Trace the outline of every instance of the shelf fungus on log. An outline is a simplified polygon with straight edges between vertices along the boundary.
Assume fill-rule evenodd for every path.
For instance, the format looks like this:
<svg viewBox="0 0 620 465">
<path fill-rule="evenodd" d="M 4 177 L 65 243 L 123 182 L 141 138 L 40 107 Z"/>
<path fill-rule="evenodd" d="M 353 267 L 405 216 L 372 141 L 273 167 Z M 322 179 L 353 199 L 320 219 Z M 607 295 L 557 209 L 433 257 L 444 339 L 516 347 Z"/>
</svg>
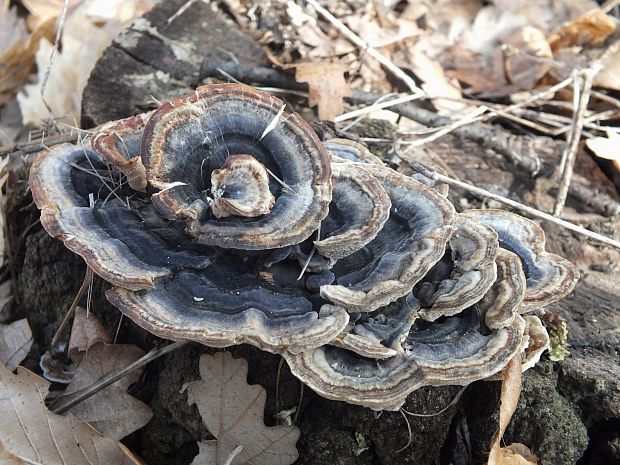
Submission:
<svg viewBox="0 0 620 465">
<path fill-rule="evenodd" d="M 390 215 L 376 238 L 356 252 L 338 261 L 332 269 L 336 276 L 336 284 L 322 287 L 321 296 L 330 301 L 353 311 L 369 312 L 388 304 L 409 293 L 418 282 L 444 254 L 446 245 L 454 230 L 451 224 L 455 215 L 454 207 L 444 197 L 425 185 L 383 166 L 369 164 L 366 168 L 380 181 L 391 201 Z"/>
<path fill-rule="evenodd" d="M 422 329 L 412 328 L 395 347 L 398 354 L 388 358 L 380 359 L 360 355 L 354 351 L 332 345 L 328 345 L 298 354 L 284 354 L 285 358 L 294 374 L 322 396 L 365 406 L 377 410 L 398 410 L 410 393 L 422 386 L 463 385 L 486 378 L 503 369 L 508 362 L 521 349 L 521 340 L 525 325 L 523 318 L 517 316 L 511 325 L 487 334 L 482 333 L 479 319 L 475 311 L 469 310 L 452 317 L 447 317 L 439 322 L 435 322 Z"/>
<path fill-rule="evenodd" d="M 541 227 L 532 221 L 513 213 L 501 210 L 492 209 L 468 210 L 464 214 L 492 227 L 498 234 L 501 247 L 517 254 L 521 260 L 527 283 L 526 293 L 522 306 L 522 311 L 534 308 L 539 308 L 562 299 L 572 291 L 579 277 L 578 272 L 574 265 L 567 260 L 557 255 L 545 251 L 545 234 Z"/>
<path fill-rule="evenodd" d="M 332 167 L 333 179 L 333 193 L 328 215 L 321 225 L 321 234 L 324 238 L 313 242 L 317 249 L 323 256 L 334 259 L 340 259 L 348 256 L 360 249 L 373 240 L 382 229 L 390 214 L 391 200 L 379 181 L 372 174 L 362 167 L 352 163 L 334 163 Z"/>
<path fill-rule="evenodd" d="M 294 374 L 323 396 L 377 409 L 398 409 L 410 392 L 422 386 L 468 383 L 498 375 L 515 353 L 524 353 L 524 369 L 536 363 L 549 340 L 537 316 L 520 316 L 568 295 L 578 276 L 571 263 L 544 250 L 544 233 L 534 222 L 500 210 L 470 210 L 458 214 L 446 196 L 446 185 L 434 183 L 427 169 L 419 166 L 411 177 L 398 173 L 358 143 L 337 138 L 322 142 L 297 114 L 285 114 L 283 102 L 259 90 L 235 84 L 205 86 L 154 111 L 97 127 L 92 138 L 76 145 L 62 144 L 41 153 L 33 164 L 29 180 L 44 228 L 85 260 L 92 270 L 114 286 L 106 294 L 111 302 L 138 325 L 159 336 L 175 340 L 192 340 L 215 348 L 247 343 L 284 356 Z"/>
<path fill-rule="evenodd" d="M 164 104 L 153 113 L 146 125 L 142 140 L 141 155 L 149 184 L 159 190 L 153 196 L 153 202 L 166 217 L 187 221 L 188 233 L 205 244 L 221 247 L 258 250 L 282 247 L 298 243 L 309 237 L 327 214 L 332 190 L 330 161 L 326 150 L 308 124 L 296 114 L 284 114 L 284 102 L 270 95 L 243 85 L 222 84 L 201 87 L 189 95 Z M 232 199 L 240 209 L 252 210 L 254 200 L 247 194 L 252 190 L 268 197 L 262 176 L 254 177 L 264 169 L 256 169 L 259 163 L 270 176 L 269 190 L 275 199 L 271 209 L 249 221 L 244 218 L 232 217 L 223 222 L 211 208 L 214 194 L 218 204 Z M 225 183 L 212 184 L 213 171 L 226 170 L 227 158 L 241 155 L 255 160 L 254 168 L 236 174 L 230 186 Z M 224 175 L 215 175 L 215 180 L 222 181 Z M 244 181 L 253 186 L 241 188 Z M 228 160 L 229 167 L 235 161 Z"/>
<path fill-rule="evenodd" d="M 423 280 L 416 295 L 422 302 L 423 309 L 419 313 L 424 320 L 433 321 L 442 316 L 452 316 L 469 307 L 481 299 L 492 286 L 497 276 L 495 260 L 499 246 L 498 237 L 494 230 L 485 224 L 457 214 L 453 224 L 457 229 L 448 242 L 448 251 L 442 260 L 436 263 L 429 273 Z"/>
</svg>

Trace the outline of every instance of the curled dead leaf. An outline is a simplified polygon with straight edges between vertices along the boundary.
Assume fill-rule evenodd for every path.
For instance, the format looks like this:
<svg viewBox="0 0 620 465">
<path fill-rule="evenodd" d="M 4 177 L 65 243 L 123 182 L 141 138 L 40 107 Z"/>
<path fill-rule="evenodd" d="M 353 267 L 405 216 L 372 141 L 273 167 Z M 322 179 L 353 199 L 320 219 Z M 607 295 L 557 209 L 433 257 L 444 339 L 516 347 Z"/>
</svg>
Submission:
<svg viewBox="0 0 620 465">
<path fill-rule="evenodd" d="M 130 385 L 138 381 L 142 370 L 135 370 L 101 391 L 72 408 L 71 412 L 79 419 L 88 423 L 105 436 L 112 439 L 119 440 L 131 433 L 143 427 L 152 417 L 152 411 L 147 405 L 130 395 L 127 391 Z M 127 344 L 107 344 L 98 341 L 83 355 L 64 394 L 70 394 L 90 386 L 109 373 L 115 372 L 129 365 L 144 355 L 144 351 L 136 346 Z"/>
<path fill-rule="evenodd" d="M 537 465 L 537 458 L 531 453 L 527 447 L 521 444 L 514 444 L 507 447 L 501 447 L 501 439 L 517 407 L 521 390 L 522 366 L 521 356 L 519 352 L 508 364 L 504 370 L 504 376 L 502 382 L 500 398 L 499 425 L 499 430 L 492 442 L 487 465 Z"/>
<path fill-rule="evenodd" d="M 564 24 L 557 29 L 549 36 L 548 41 L 553 50 L 557 50 L 565 47 L 576 46 L 582 46 L 595 47 L 603 43 L 616 29 L 616 21 L 610 16 L 606 14 L 600 9 L 594 9 L 585 13 L 574 20 Z"/>
<path fill-rule="evenodd" d="M 295 77 L 298 82 L 308 83 L 309 89 L 309 102 L 310 106 L 318 106 L 318 111 L 319 119 L 324 120 L 333 121 L 335 117 L 343 112 L 344 104 L 344 97 L 351 96 L 351 91 L 344 77 L 344 74 L 348 68 L 342 64 L 322 63 L 305 63 L 292 65 L 296 72 Z"/>
</svg>

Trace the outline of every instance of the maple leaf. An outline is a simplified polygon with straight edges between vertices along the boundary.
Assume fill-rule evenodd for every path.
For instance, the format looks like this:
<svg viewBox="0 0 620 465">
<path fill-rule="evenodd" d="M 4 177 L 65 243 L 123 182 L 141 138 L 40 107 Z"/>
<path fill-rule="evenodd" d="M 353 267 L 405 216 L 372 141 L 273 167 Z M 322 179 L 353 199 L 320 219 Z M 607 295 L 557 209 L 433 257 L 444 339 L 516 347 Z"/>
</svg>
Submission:
<svg viewBox="0 0 620 465">
<path fill-rule="evenodd" d="M 182 392 L 187 389 L 189 405 L 196 404 L 204 423 L 209 431 L 217 440 L 199 442 L 200 451 L 191 465 L 221 465 L 230 464 L 234 456 L 234 465 L 289 465 L 298 459 L 298 453 L 295 446 L 300 434 L 299 429 L 294 426 L 280 426 L 268 427 L 264 425 L 263 419 L 266 391 L 261 385 L 247 385 L 247 362 L 243 359 L 234 359 L 229 352 L 218 352 L 212 356 L 205 354 L 201 356 L 199 364 L 201 379 L 187 383 L 183 386 Z"/>
</svg>

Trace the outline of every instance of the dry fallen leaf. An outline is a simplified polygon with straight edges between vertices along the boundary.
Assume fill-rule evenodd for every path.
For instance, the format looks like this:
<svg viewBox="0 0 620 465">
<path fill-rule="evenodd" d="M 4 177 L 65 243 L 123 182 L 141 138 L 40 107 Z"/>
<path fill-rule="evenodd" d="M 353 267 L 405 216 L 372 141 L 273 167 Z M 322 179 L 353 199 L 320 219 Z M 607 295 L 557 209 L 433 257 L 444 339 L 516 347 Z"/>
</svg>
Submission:
<svg viewBox="0 0 620 465">
<path fill-rule="evenodd" d="M 116 382 L 74 407 L 71 411 L 77 418 L 90 424 L 103 435 L 112 439 L 119 440 L 131 433 L 143 427 L 152 418 L 152 411 L 147 405 L 127 393 L 129 386 L 138 381 L 142 370 L 135 370 Z M 105 375 L 120 370 L 141 357 L 145 353 L 135 345 L 117 344 L 105 344 L 98 341 L 86 351 L 75 371 L 65 394 L 69 394 L 90 386 Z"/>
<path fill-rule="evenodd" d="M 68 357 L 76 363 L 80 361 L 86 350 L 98 342 L 107 343 L 112 343 L 111 337 L 95 316 L 91 313 L 89 314 L 83 307 L 76 307 L 68 348 Z"/>
<path fill-rule="evenodd" d="M 593 84 L 597 87 L 602 87 L 615 90 L 620 90 L 620 40 L 618 40 L 606 49 L 599 58 L 599 61 L 603 69 L 595 76 Z"/>
<path fill-rule="evenodd" d="M 586 145 L 597 157 L 609 160 L 611 161 L 618 172 L 620 172 L 620 134 L 612 131 L 607 131 L 607 137 L 595 137 L 586 140 Z"/>
<path fill-rule="evenodd" d="M 344 104 L 344 97 L 351 95 L 351 91 L 344 77 L 347 67 L 341 64 L 319 63 L 303 63 L 294 65 L 293 66 L 296 72 L 295 77 L 298 82 L 303 82 L 308 83 L 309 89 L 309 106 L 318 106 L 318 113 L 319 119 L 331 121 L 337 116 L 343 112 Z"/>
<path fill-rule="evenodd" d="M 16 376 L 0 363 L 0 410 L 2 414 L 0 425 L 0 451 L 1 463 L 16 464 L 73 465 L 85 465 L 134 464 L 138 463 L 124 452 L 125 447 L 113 440 L 104 437 L 88 425 L 69 414 L 65 416 L 54 414 L 45 407 L 44 400 L 48 393 L 49 383 L 31 372 L 20 367 Z"/>
<path fill-rule="evenodd" d="M 45 93 L 46 100 L 52 111 L 51 115 L 40 96 L 41 83 L 48 67 L 52 46 L 52 40 L 41 41 L 36 57 L 38 83 L 26 85 L 18 95 L 18 100 L 24 123 L 40 127 L 45 119 L 55 118 L 71 125 L 80 120 L 81 96 L 92 69 L 103 51 L 131 20 L 145 11 L 154 2 L 150 0 L 114 1 L 104 0 L 83 0 L 66 19 L 62 36 L 62 48 L 57 54 L 50 71 Z"/>
<path fill-rule="evenodd" d="M 33 343 L 33 336 L 27 320 L 21 319 L 6 325 L 0 325 L 0 363 L 4 364 L 10 372 L 15 370 L 19 364 L 23 361 L 29 352 Z"/>
<path fill-rule="evenodd" d="M 561 48 L 573 46 L 583 46 L 594 47 L 602 44 L 608 36 L 615 32 L 616 28 L 616 21 L 599 9 L 595 9 L 587 12 L 574 20 L 564 24 L 554 31 L 549 37 L 548 42 L 553 50 L 557 50 Z"/>
<path fill-rule="evenodd" d="M 431 59 L 418 43 L 409 52 L 409 62 L 408 66 L 422 82 L 421 86 L 431 99 L 439 114 L 454 116 L 456 112 L 462 112 L 471 111 L 472 106 L 455 100 L 462 99 L 462 94 L 460 85 L 456 79 L 447 77 L 441 65 L 435 60 Z"/>
<path fill-rule="evenodd" d="M 545 76 L 551 67 L 551 60 L 554 58 L 552 52 L 543 32 L 539 29 L 530 26 L 526 26 L 516 30 L 503 41 L 506 47 L 505 70 L 508 81 L 522 89 L 530 89 L 534 87 L 541 78 Z"/>
<path fill-rule="evenodd" d="M 502 382 L 500 398 L 499 425 L 499 430 L 493 440 L 488 460 L 487 465 L 537 465 L 537 458 L 531 453 L 527 447 L 521 444 L 516 444 L 506 447 L 501 447 L 501 443 L 502 437 L 517 407 L 521 389 L 522 369 L 521 355 L 517 354 L 509 363 L 504 370 L 504 376 Z"/>
<path fill-rule="evenodd" d="M 133 345 L 110 344 L 111 337 L 93 313 L 81 307 L 76 307 L 68 349 L 69 358 L 76 364 L 70 383 L 64 394 L 68 394 L 78 391 L 91 385 L 104 376 L 127 366 L 144 355 L 144 351 Z M 142 370 L 135 370 L 72 409 L 72 413 L 78 418 L 89 423 L 106 437 L 119 440 L 144 426 L 152 418 L 152 411 L 147 405 L 127 393 L 129 386 L 138 381 Z"/>
<path fill-rule="evenodd" d="M 191 465 L 225 465 L 233 453 L 235 458 L 232 462 L 236 465 L 289 465 L 297 460 L 298 454 L 295 445 L 299 437 L 299 428 L 292 426 L 282 426 L 266 427 L 263 422 L 263 415 L 266 396 L 266 391 L 261 385 L 247 385 L 247 362 L 243 359 L 234 359 L 229 352 L 218 352 L 212 356 L 205 354 L 201 356 L 199 365 L 201 380 L 191 382 L 184 385 L 182 390 L 187 389 L 189 405 L 196 404 L 204 423 L 209 431 L 217 440 L 199 442 L 200 451 Z"/>
<path fill-rule="evenodd" d="M 620 134 L 612 131 L 607 131 L 607 137 L 596 137 L 585 140 L 587 147 L 598 157 L 610 160 L 620 161 Z"/>
<path fill-rule="evenodd" d="M 15 8 L 8 10 L 9 0 L 0 0 L 0 94 L 14 89 L 22 83 L 34 69 L 34 58 L 41 38 L 52 38 L 55 30 L 54 19 L 43 22 L 29 35 L 23 20 L 16 15 Z"/>
</svg>

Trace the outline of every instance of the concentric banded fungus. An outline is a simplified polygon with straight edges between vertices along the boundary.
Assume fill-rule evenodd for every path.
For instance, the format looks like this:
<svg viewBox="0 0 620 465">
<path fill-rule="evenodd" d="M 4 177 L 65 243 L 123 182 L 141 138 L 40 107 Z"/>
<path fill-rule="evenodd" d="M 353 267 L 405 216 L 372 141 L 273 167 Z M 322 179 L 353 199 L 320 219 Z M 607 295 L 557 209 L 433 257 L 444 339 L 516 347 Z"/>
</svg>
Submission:
<svg viewBox="0 0 620 465">
<path fill-rule="evenodd" d="M 578 279 L 578 272 L 572 263 L 559 256 L 545 251 L 545 235 L 543 230 L 535 223 L 518 215 L 506 211 L 489 209 L 490 210 L 468 210 L 462 214 L 491 226 L 498 234 L 501 247 L 517 254 L 521 260 L 527 281 L 527 288 L 521 311 L 544 306 L 562 299 L 572 291 Z"/>
<path fill-rule="evenodd" d="M 526 285 L 526 279 L 522 269 L 519 257 L 511 252 L 500 248 L 498 251 L 496 259 L 497 271 L 497 279 L 491 288 L 480 301 L 475 304 L 475 308 L 480 316 L 484 316 L 485 324 L 491 329 L 498 329 L 509 325 L 513 320 L 517 311 L 519 311 L 525 295 Z"/>
<path fill-rule="evenodd" d="M 519 315 L 510 326 L 486 335 L 480 333 L 477 314 L 472 309 L 455 316 L 446 318 L 442 323 L 435 322 L 424 330 L 411 330 L 399 348 L 396 356 L 382 360 L 360 356 L 352 351 L 328 345 L 296 355 L 288 354 L 284 355 L 293 373 L 322 396 L 336 400 L 341 400 L 369 407 L 376 410 L 397 410 L 412 391 L 426 385 L 465 385 L 477 380 L 485 378 L 501 370 L 520 349 L 525 323 Z"/>
<path fill-rule="evenodd" d="M 326 238 L 314 242 L 317 249 L 321 254 L 329 258 L 338 259 L 343 258 L 358 250 L 375 238 L 388 219 L 391 205 L 390 199 L 378 180 L 363 168 L 352 163 L 334 163 L 332 167 L 333 179 L 333 194 L 329 209 L 329 213 L 321 225 L 321 236 Z"/>
<path fill-rule="evenodd" d="M 453 224 L 457 229 L 448 242 L 450 251 L 441 261 L 437 263 L 424 279 L 416 295 L 421 301 L 423 308 L 419 313 L 422 318 L 429 321 L 433 321 L 442 316 L 452 316 L 469 307 L 481 299 L 492 286 L 496 278 L 496 269 L 495 260 L 499 246 L 496 232 L 491 227 L 458 214 Z M 422 294 L 428 294 L 427 298 L 421 298 Z M 445 268 L 450 272 L 445 274 Z"/>
<path fill-rule="evenodd" d="M 41 222 L 50 235 L 64 241 L 65 245 L 74 252 L 82 256 L 95 272 L 111 283 L 130 289 L 154 288 L 154 280 L 169 275 L 172 268 L 202 269 L 209 266 L 211 251 L 205 246 L 189 245 L 191 238 L 184 233 L 182 225 L 171 224 L 161 219 L 153 207 L 140 195 L 122 186 L 113 188 L 114 179 L 110 178 L 108 168 L 99 155 L 85 147 L 63 144 L 39 156 L 33 164 L 30 181 L 34 199 L 41 210 Z M 94 206 L 90 208 L 89 194 L 93 194 Z"/>
<path fill-rule="evenodd" d="M 322 143 L 297 114 L 285 115 L 282 101 L 240 84 L 203 87 L 152 112 L 112 123 L 98 129 L 90 145 L 61 145 L 40 154 L 33 165 L 30 183 L 45 229 L 83 257 L 93 270 L 116 287 L 107 292 L 108 299 L 137 324 L 164 338 L 195 341 L 217 348 L 245 342 L 285 356 L 295 374 L 323 396 L 380 409 L 398 409 L 410 392 L 423 385 L 466 384 L 499 373 L 518 350 L 525 350 L 527 367 L 537 360 L 545 344 L 544 330 L 536 317 L 528 318 L 528 327 L 518 314 L 557 300 L 572 290 L 577 274 L 570 263 L 544 251 L 544 234 L 535 224 L 510 213 L 489 210 L 457 213 L 422 167 L 414 175 L 419 181 L 395 172 L 359 144 L 339 139 Z"/>
<path fill-rule="evenodd" d="M 249 342 L 269 351 L 302 350 L 328 343 L 347 325 L 348 315 L 343 308 L 310 301 L 311 296 L 301 289 L 284 287 L 258 278 L 253 259 L 235 251 L 225 253 L 187 234 L 185 221 L 164 218 L 150 201 L 154 197 L 131 189 L 111 162 L 124 166 L 134 153 L 142 119 L 137 118 L 109 125 L 104 133 L 95 137 L 96 147 L 105 152 L 106 158 L 86 146 L 62 145 L 40 155 L 35 162 L 31 174 L 31 185 L 36 203 L 42 210 L 42 223 L 51 235 L 64 241 L 69 248 L 82 256 L 95 272 L 118 287 L 109 292 L 110 299 L 129 316 L 158 335 L 175 339 L 191 339 L 218 346 Z M 298 117 L 291 114 L 286 120 L 254 122 L 272 130 L 260 142 L 258 132 L 255 152 L 271 163 L 272 154 L 262 145 L 272 140 L 280 151 L 283 144 L 289 144 L 278 157 L 293 155 L 303 159 L 299 166 L 280 167 L 272 162 L 274 174 L 290 181 L 296 176 L 304 177 L 303 168 L 315 163 L 309 182 L 291 183 L 286 189 L 296 188 L 310 197 L 299 205 L 296 193 L 288 201 L 278 194 L 273 208 L 257 220 L 221 220 L 227 229 L 235 225 L 261 224 L 262 218 L 271 217 L 277 208 L 284 217 L 271 221 L 285 236 L 290 232 L 285 207 L 294 209 L 293 217 L 309 216 L 300 219 L 311 234 L 326 211 L 331 191 L 331 177 L 327 154 L 303 122 L 301 129 L 294 125 Z M 234 185 L 236 157 L 219 165 L 199 163 L 197 169 L 205 179 L 220 178 L 229 186 Z M 236 104 L 245 97 L 246 87 L 217 86 L 213 92 L 205 91 L 204 96 L 217 95 L 219 107 L 226 107 L 227 95 Z M 266 116 L 265 104 L 270 98 L 257 91 L 248 96 L 248 108 L 256 106 L 255 114 Z M 180 153 L 188 153 L 192 148 L 183 149 L 177 133 L 170 135 Z M 214 156 L 227 152 L 235 143 L 215 148 Z M 254 149 L 249 138 L 241 138 L 247 153 Z M 302 152 L 312 141 L 313 155 Z M 278 139 L 289 131 L 293 141 Z M 248 171 L 256 174 L 254 158 Z M 114 128 L 120 128 L 122 137 L 115 135 Z M 143 155 L 145 151 L 144 143 L 153 138 L 141 140 Z M 154 125 L 152 119 L 147 123 L 145 131 Z M 205 159 L 210 158 L 210 152 L 203 152 Z M 273 238 L 268 236 L 262 239 L 267 243 Z M 160 110 L 152 115 L 161 117 Z M 122 140 L 125 144 L 113 145 Z"/>
<path fill-rule="evenodd" d="M 161 190 L 153 195 L 153 201 L 166 217 L 186 220 L 188 232 L 205 244 L 229 248 L 252 249 L 267 249 L 296 244 L 309 237 L 327 213 L 331 195 L 331 168 L 328 154 L 310 127 L 296 114 L 283 114 L 284 103 L 271 95 L 246 86 L 224 84 L 201 87 L 187 96 L 165 104 L 155 111 L 146 126 L 142 142 L 142 158 L 150 185 Z M 272 173 L 269 189 L 276 199 L 270 212 L 251 221 L 230 218 L 226 221 L 210 218 L 213 190 L 210 173 L 222 167 L 230 155 L 243 155 L 253 158 Z M 220 197 L 248 201 L 248 196 L 227 188 L 222 190 Z M 245 191 L 264 192 L 263 181 L 247 176 L 245 182 L 258 184 Z"/>
<path fill-rule="evenodd" d="M 334 158 L 334 161 L 348 161 L 371 164 L 384 165 L 380 158 L 371 153 L 365 146 L 351 140 L 335 138 L 322 142 L 325 147 Z"/>
<path fill-rule="evenodd" d="M 284 351 L 299 352 L 326 344 L 338 335 L 348 323 L 348 315 L 342 308 L 324 304 L 317 313 L 310 302 L 300 294 L 268 284 L 254 276 L 240 273 L 233 268 L 214 265 L 204 273 L 181 272 L 159 283 L 156 289 L 134 292 L 119 287 L 107 292 L 108 299 L 124 313 L 152 333 L 170 339 L 190 339 L 212 347 L 224 347 L 236 344 L 249 343 L 267 351 L 276 352 Z"/>
<path fill-rule="evenodd" d="M 211 208 L 214 215 L 219 218 L 231 216 L 255 217 L 269 213 L 275 202 L 274 198 L 269 189 L 269 177 L 266 168 L 254 158 L 248 155 L 231 155 L 226 160 L 222 168 L 215 170 L 211 173 L 211 187 L 213 194 Z"/>
<path fill-rule="evenodd" d="M 127 182 L 132 189 L 143 192 L 146 190 L 147 182 L 145 169 L 140 156 L 140 146 L 144 127 L 153 112 L 148 112 L 111 123 L 102 126 L 92 139 L 92 147 L 103 157 L 106 162 L 116 166 L 127 178 Z"/>
<path fill-rule="evenodd" d="M 453 206 L 443 197 L 428 187 L 412 179 L 383 166 L 369 164 L 367 168 L 381 183 L 390 198 L 392 205 L 390 216 L 375 239 L 358 251 L 338 261 L 333 269 L 338 284 L 321 287 L 321 297 L 353 311 L 368 312 L 388 304 L 409 293 L 417 283 L 443 255 L 447 242 L 454 230 L 451 224 L 455 214 Z"/>
</svg>

